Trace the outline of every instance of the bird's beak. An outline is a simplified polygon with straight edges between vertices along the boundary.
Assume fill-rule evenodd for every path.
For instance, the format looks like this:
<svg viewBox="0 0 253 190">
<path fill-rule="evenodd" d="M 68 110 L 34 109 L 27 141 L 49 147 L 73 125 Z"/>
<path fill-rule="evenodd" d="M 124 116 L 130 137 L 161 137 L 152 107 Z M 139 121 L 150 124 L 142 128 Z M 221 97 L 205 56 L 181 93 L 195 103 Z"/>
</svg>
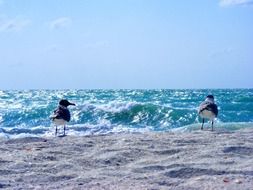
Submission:
<svg viewBox="0 0 253 190">
<path fill-rule="evenodd" d="M 69 105 L 71 105 L 75 106 L 75 104 L 73 103 L 69 103 Z"/>
</svg>

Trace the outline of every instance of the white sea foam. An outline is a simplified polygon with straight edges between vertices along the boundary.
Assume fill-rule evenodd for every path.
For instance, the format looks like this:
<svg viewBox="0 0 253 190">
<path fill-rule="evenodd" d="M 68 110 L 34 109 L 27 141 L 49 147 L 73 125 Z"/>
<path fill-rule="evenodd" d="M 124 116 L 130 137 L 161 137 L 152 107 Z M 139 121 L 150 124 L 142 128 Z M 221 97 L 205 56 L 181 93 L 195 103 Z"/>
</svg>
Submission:
<svg viewBox="0 0 253 190">
<path fill-rule="evenodd" d="M 112 101 L 106 104 L 98 105 L 95 107 L 100 110 L 102 110 L 108 112 L 113 112 L 115 113 L 129 110 L 136 105 L 141 104 L 136 102 L 132 102 L 116 101 Z"/>
<path fill-rule="evenodd" d="M 147 126 L 138 128 L 136 127 L 130 128 L 132 127 L 121 125 L 112 125 L 109 121 L 105 120 L 101 120 L 98 124 L 84 124 L 66 125 L 66 134 L 72 136 L 80 136 L 99 135 L 103 135 L 113 133 L 141 133 L 150 132 L 155 130 L 153 126 Z M 38 126 L 25 132 L 20 132 L 17 128 L 14 133 L 12 129 L 4 128 L 6 129 L 0 129 L 0 138 L 8 139 L 11 138 L 36 137 L 51 137 L 55 136 L 55 126 L 51 125 L 52 126 Z M 214 123 L 214 132 L 228 131 L 241 129 L 246 128 L 253 127 L 253 123 L 239 122 L 233 122 L 229 123 Z M 200 130 L 201 123 L 195 123 L 189 125 L 173 128 L 173 127 L 162 130 L 158 130 L 158 131 L 182 133 L 183 132 L 188 132 Z M 204 130 L 211 131 L 211 123 L 205 123 Z M 58 127 L 59 134 L 63 133 L 63 126 Z"/>
</svg>

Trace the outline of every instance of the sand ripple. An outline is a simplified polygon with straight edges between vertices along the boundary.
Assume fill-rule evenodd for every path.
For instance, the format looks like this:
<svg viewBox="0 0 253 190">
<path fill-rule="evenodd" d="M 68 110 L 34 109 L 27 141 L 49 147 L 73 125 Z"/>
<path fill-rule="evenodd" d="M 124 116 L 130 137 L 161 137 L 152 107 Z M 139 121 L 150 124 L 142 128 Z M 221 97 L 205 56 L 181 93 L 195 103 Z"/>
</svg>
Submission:
<svg viewBox="0 0 253 190">
<path fill-rule="evenodd" d="M 243 130 L 234 132 L 221 132 L 199 131 L 184 133 L 156 133 L 134 134 L 121 134 L 80 137 L 68 136 L 61 138 L 39 138 L 31 137 L 18 139 L 2 140 L 0 144 L 0 188 L 7 189 L 151 189 L 244 189 L 252 189 L 253 185 L 253 128 Z"/>
</svg>

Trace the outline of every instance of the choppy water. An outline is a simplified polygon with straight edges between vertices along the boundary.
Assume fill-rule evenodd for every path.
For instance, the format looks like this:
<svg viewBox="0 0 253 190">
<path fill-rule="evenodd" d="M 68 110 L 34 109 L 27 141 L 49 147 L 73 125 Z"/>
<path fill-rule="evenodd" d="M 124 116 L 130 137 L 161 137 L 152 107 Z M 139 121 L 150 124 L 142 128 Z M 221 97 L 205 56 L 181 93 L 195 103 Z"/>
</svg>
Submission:
<svg viewBox="0 0 253 190">
<path fill-rule="evenodd" d="M 65 98 L 77 104 L 75 107 L 70 107 L 72 117 L 68 127 L 67 135 L 86 135 L 125 132 L 162 131 L 178 130 L 181 131 L 197 129 L 200 125 L 200 118 L 198 117 L 197 110 L 198 105 L 204 100 L 206 95 L 210 94 L 214 94 L 219 110 L 219 114 L 215 124 L 215 128 L 225 128 L 232 130 L 252 126 L 253 118 L 253 89 L 235 89 L 231 90 L 223 89 L 217 90 L 37 90 L 15 91 L 0 91 L 0 137 L 12 138 L 28 136 L 38 136 L 53 135 L 54 128 L 49 118 L 61 98 Z"/>
</svg>

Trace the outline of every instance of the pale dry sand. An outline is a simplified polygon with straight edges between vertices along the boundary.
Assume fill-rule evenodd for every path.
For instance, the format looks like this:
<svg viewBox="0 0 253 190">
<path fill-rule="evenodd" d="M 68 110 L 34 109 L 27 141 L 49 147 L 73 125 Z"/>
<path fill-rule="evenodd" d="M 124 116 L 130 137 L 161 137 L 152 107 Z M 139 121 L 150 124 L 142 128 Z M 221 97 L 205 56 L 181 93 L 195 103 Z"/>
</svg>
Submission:
<svg viewBox="0 0 253 190">
<path fill-rule="evenodd" d="M 233 132 L 199 131 L 184 133 L 156 133 L 134 134 L 117 134 L 97 136 L 79 137 L 67 136 L 63 138 L 58 137 L 46 138 L 28 138 L 5 140 L 0 140 L 0 188 L 7 189 L 111 189 L 135 189 L 133 190 L 146 189 L 152 190 L 161 189 L 183 189 L 187 190 L 196 189 L 206 189 L 253 190 L 253 127 L 248 129 Z"/>
</svg>

